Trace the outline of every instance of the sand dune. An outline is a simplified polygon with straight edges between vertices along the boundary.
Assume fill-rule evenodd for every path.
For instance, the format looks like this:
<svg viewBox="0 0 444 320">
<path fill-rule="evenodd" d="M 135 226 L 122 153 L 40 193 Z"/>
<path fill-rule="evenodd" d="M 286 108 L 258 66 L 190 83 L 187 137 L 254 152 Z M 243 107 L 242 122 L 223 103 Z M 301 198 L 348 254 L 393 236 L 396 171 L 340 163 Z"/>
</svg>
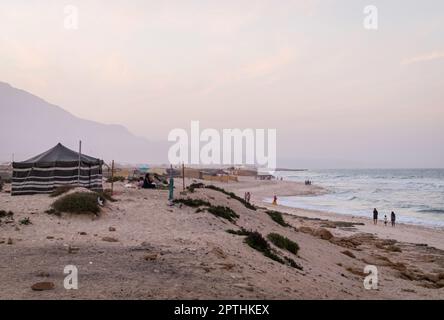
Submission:
<svg viewBox="0 0 444 320">
<path fill-rule="evenodd" d="M 6 193 L 0 193 L 0 209 L 14 211 L 14 220 L 7 224 L 4 218 L 0 228 L 0 299 L 7 299 L 177 299 L 397 299 L 444 299 L 444 254 L 442 246 L 444 237 L 441 231 L 410 226 L 400 226 L 394 230 L 382 227 L 373 228 L 367 220 L 278 207 L 272 209 L 288 212 L 284 218 L 292 227 L 284 227 L 276 223 L 265 213 L 265 209 L 251 210 L 235 199 L 215 190 L 199 189 L 182 197 L 207 200 L 212 204 L 230 207 L 240 216 L 235 223 L 215 216 L 206 211 L 196 212 L 196 208 L 176 205 L 170 208 L 167 203 L 167 191 L 126 189 L 121 184 L 117 184 L 115 197 L 118 201 L 106 205 L 99 217 L 71 215 L 53 216 L 45 213 L 54 199 L 46 195 L 12 197 Z M 270 233 L 277 233 L 298 243 L 300 249 L 297 256 L 271 245 L 281 257 L 289 257 L 302 267 L 303 271 L 274 261 L 244 243 L 244 237 L 227 233 L 227 229 L 241 229 L 256 230 L 265 236 Z M 261 201 L 262 197 L 269 194 L 288 195 L 320 193 L 325 191 L 318 187 L 278 181 L 246 181 L 222 187 L 242 194 L 247 189 L 251 191 L 256 205 L 265 206 Z M 363 285 L 363 268 L 369 264 L 377 265 L 379 273 L 379 290 L 366 290 Z M 79 273 L 79 290 L 66 290 L 63 286 L 63 268 L 69 264 L 77 266 Z M 33 283 L 50 280 L 56 287 L 52 290 L 39 292 L 31 290 Z M 33 224 L 21 225 L 19 221 L 28 216 Z M 177 181 L 177 192 L 182 189 Z"/>
</svg>

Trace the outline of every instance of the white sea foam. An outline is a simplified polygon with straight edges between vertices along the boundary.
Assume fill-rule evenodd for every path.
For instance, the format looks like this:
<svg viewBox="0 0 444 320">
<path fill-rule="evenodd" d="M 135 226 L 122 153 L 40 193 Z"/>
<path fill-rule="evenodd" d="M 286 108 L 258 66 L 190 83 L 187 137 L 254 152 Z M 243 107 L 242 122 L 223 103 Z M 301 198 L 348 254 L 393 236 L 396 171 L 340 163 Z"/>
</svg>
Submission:
<svg viewBox="0 0 444 320">
<path fill-rule="evenodd" d="M 280 203 L 288 206 L 315 210 L 328 211 L 344 214 L 370 217 L 374 207 L 378 209 L 381 217 L 393 211 L 397 214 L 397 221 L 430 226 L 444 227 L 444 169 L 373 169 L 371 170 L 326 170 L 287 172 L 277 172 L 278 176 L 288 180 L 299 181 L 312 180 L 316 184 L 327 188 L 332 192 L 319 196 L 289 197 L 280 197 Z"/>
</svg>

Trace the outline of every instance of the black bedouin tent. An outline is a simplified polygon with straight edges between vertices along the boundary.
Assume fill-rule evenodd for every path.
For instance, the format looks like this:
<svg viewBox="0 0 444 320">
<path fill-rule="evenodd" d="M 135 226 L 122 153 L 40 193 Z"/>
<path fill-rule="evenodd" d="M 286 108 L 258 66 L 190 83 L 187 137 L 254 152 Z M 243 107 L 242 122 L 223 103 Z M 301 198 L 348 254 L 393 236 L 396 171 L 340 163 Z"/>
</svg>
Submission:
<svg viewBox="0 0 444 320">
<path fill-rule="evenodd" d="M 79 153 L 69 149 L 59 143 L 51 149 L 26 161 L 13 163 L 13 173 L 11 195 L 25 195 L 41 193 L 51 193 L 56 188 L 62 186 L 79 186 L 98 191 L 102 190 L 102 169 L 103 161 L 86 155 L 81 154 L 79 159 Z"/>
</svg>

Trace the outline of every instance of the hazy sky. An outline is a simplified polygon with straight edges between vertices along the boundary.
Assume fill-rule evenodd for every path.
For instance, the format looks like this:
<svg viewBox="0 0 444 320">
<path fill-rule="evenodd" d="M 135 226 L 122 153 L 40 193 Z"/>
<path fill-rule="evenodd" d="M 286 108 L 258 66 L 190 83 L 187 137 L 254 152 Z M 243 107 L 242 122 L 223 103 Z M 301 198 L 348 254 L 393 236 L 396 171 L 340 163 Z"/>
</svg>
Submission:
<svg viewBox="0 0 444 320">
<path fill-rule="evenodd" d="M 135 134 L 157 140 L 166 140 L 168 132 L 175 127 L 188 128 L 191 120 L 200 120 L 202 127 L 223 128 L 276 128 L 278 132 L 278 157 L 303 159 L 299 164 L 321 161 L 324 165 L 355 165 L 371 167 L 444 167 L 444 1 L 373 0 L 237 1 L 149 1 L 143 0 L 119 1 L 1 0 L 0 5 L 0 80 L 33 93 L 81 117 L 102 122 L 123 124 Z M 379 30 L 366 30 L 363 26 L 365 5 L 376 5 L 379 15 Z M 78 7 L 79 18 L 77 31 L 64 28 L 66 4 Z"/>
</svg>

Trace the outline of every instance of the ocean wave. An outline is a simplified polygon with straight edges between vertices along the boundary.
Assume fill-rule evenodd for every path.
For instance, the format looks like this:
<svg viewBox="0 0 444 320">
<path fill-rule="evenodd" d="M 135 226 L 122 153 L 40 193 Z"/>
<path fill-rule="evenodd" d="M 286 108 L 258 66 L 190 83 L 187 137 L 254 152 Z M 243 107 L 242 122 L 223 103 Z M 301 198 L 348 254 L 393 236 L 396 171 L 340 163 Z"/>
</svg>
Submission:
<svg viewBox="0 0 444 320">
<path fill-rule="evenodd" d="M 444 214 L 444 209 L 438 209 L 432 208 L 430 209 L 426 209 L 418 210 L 418 212 L 427 213 L 433 213 Z"/>
</svg>

